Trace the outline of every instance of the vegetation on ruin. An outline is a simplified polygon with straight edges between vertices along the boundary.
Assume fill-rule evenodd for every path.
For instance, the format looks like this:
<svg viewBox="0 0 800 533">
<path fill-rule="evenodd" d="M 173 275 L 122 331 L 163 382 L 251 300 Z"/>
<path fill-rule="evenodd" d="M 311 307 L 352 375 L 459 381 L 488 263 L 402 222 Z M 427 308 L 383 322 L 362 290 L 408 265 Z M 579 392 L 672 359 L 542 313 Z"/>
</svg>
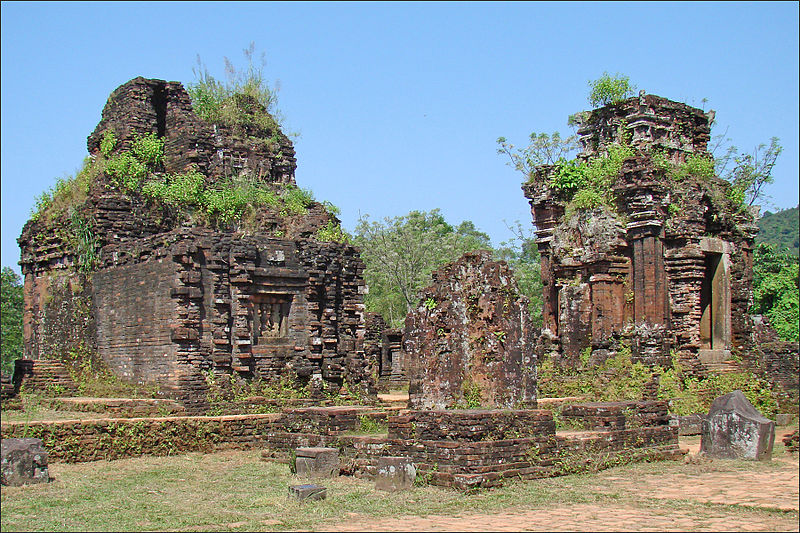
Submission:
<svg viewBox="0 0 800 533">
<path fill-rule="evenodd" d="M 94 221 L 80 212 L 92 188 L 103 175 L 108 176 L 108 185 L 130 196 L 140 196 L 152 206 L 164 210 L 177 218 L 189 219 L 194 223 L 222 229 L 254 229 L 258 228 L 257 213 L 263 208 L 275 209 L 282 217 L 305 214 L 314 201 L 313 193 L 292 185 L 275 186 L 246 176 L 232 176 L 213 184 L 207 184 L 204 176 L 195 170 L 179 173 L 163 173 L 164 140 L 151 133 L 136 137 L 129 150 L 121 150 L 114 131 L 105 131 L 100 143 L 100 153 L 86 159 L 82 168 L 73 176 L 58 179 L 53 187 L 37 197 L 30 218 L 35 221 L 42 219 L 48 223 L 58 219 L 65 226 L 64 237 L 72 245 L 80 270 L 93 271 L 100 242 L 94 232 Z M 270 87 L 263 75 L 264 60 L 262 54 L 260 66 L 255 61 L 255 48 L 252 43 L 244 52 L 248 65 L 243 69 L 238 69 L 225 57 L 227 81 L 222 82 L 211 76 L 199 60 L 195 74 L 198 79 L 188 87 L 196 113 L 211 123 L 231 127 L 235 133 L 246 135 L 254 141 L 263 140 L 277 151 L 281 134 L 276 118 L 276 91 Z M 347 237 L 336 222 L 319 229 L 317 236 L 322 241 L 347 242 Z M 323 204 L 330 213 L 335 215 L 335 207 Z"/>
<path fill-rule="evenodd" d="M 629 346 L 621 345 L 613 355 L 597 366 L 588 365 L 590 351 L 588 347 L 582 355 L 582 364 L 577 367 L 565 367 L 548 356 L 540 361 L 538 369 L 538 383 L 539 397 L 583 397 L 587 401 L 608 401 L 641 400 L 649 382 L 657 381 L 657 398 L 670 401 L 670 414 L 683 415 L 708 412 L 713 399 L 737 389 L 741 390 L 752 404 L 766 417 L 774 417 L 781 407 L 789 409 L 793 406 L 782 405 L 769 383 L 749 370 L 721 373 L 711 373 L 706 379 L 700 379 L 687 370 L 677 356 L 673 355 L 671 367 L 651 366 L 632 360 Z"/>
<path fill-rule="evenodd" d="M 730 140 L 723 134 L 717 136 L 710 150 L 715 156 L 715 168 L 716 174 L 731 183 L 731 196 L 738 204 L 750 206 L 768 202 L 769 198 L 764 190 L 765 186 L 774 183 L 773 169 L 783 149 L 777 137 L 771 137 L 769 145 L 763 143 L 754 148 L 752 153 L 740 153 L 737 147 L 729 144 Z M 723 150 L 723 146 L 727 147 L 721 155 L 715 155 Z"/>
<path fill-rule="evenodd" d="M 251 379 L 247 380 L 228 375 L 217 375 L 208 369 L 204 374 L 205 380 L 208 387 L 206 398 L 210 406 L 208 414 L 213 415 L 225 414 L 232 412 L 253 414 L 262 413 L 276 412 L 289 400 L 304 399 L 310 397 L 307 387 L 301 383 L 293 373 L 284 373 L 276 380 Z M 264 399 L 278 401 L 274 402 L 263 402 Z"/>
<path fill-rule="evenodd" d="M 799 324 L 800 320 L 800 280 L 798 274 L 798 257 L 785 250 L 779 251 L 767 244 L 761 243 L 755 248 L 753 256 L 753 287 L 754 303 L 750 313 L 764 315 L 782 340 L 796 341 L 800 340 Z"/>
<path fill-rule="evenodd" d="M 637 87 L 631 83 L 629 77 L 619 73 L 610 76 L 608 72 L 604 72 L 602 76 L 596 80 L 591 80 L 587 83 L 591 89 L 588 99 L 589 105 L 594 108 L 619 102 L 625 99 L 635 95 Z"/>
<path fill-rule="evenodd" d="M 214 184 L 207 184 L 204 175 L 194 170 L 175 174 L 158 172 L 163 155 L 163 140 L 151 135 L 145 135 L 134 142 L 132 150 L 106 154 L 106 171 L 111 177 L 112 183 L 130 194 L 140 193 L 151 202 L 175 210 L 182 215 L 195 218 L 197 222 L 205 223 L 213 227 L 226 227 L 233 223 L 244 221 L 261 207 L 268 207 L 278 210 L 282 216 L 305 214 L 314 200 L 312 192 L 290 185 L 277 186 L 246 176 L 233 176 Z M 113 133 L 106 132 L 103 139 L 113 139 Z"/>
<path fill-rule="evenodd" d="M 341 228 L 341 225 L 336 223 L 332 220 L 330 220 L 327 225 L 321 228 L 316 232 L 315 237 L 316 240 L 322 242 L 327 242 L 350 243 L 351 239 L 350 235 Z"/>
<path fill-rule="evenodd" d="M 120 397 L 158 398 L 158 386 L 154 384 L 142 385 L 126 381 L 113 372 L 85 343 L 81 341 L 76 345 L 71 347 L 61 354 L 51 354 L 50 358 L 59 359 L 64 363 L 71 377 L 78 387 L 78 394 L 82 396 L 103 398 Z M 56 391 L 45 391 L 53 396 L 63 395 Z"/>
<path fill-rule="evenodd" d="M 193 70 L 195 81 L 187 85 L 187 91 L 190 95 L 195 113 L 206 122 L 230 127 L 241 133 L 247 133 L 254 129 L 258 132 L 272 134 L 271 141 L 276 149 L 280 139 L 280 115 L 277 109 L 277 88 L 271 87 L 264 75 L 266 60 L 263 51 L 259 56 L 257 62 L 255 44 L 251 42 L 248 48 L 243 51 L 248 66 L 243 69 L 237 68 L 230 59 L 224 57 L 226 81 L 222 82 L 213 77 L 198 56 L 197 65 Z"/>
<path fill-rule="evenodd" d="M 517 149 L 514 145 L 509 143 L 505 137 L 498 138 L 497 142 L 499 146 L 497 150 L 498 154 L 506 155 L 510 160 L 506 163 L 529 178 L 536 168 L 542 165 L 555 165 L 574 157 L 580 147 L 576 136 L 570 136 L 562 138 L 558 131 L 551 134 L 532 132 L 530 136 L 530 141 L 527 147 Z"/>
<path fill-rule="evenodd" d="M 20 277 L 9 267 L 3 267 L 0 273 L 2 280 L 0 318 L 2 322 L 2 357 L 0 367 L 4 373 L 12 373 L 14 368 L 14 361 L 23 357 L 23 341 L 22 322 L 23 300 L 23 289 Z"/>
<path fill-rule="evenodd" d="M 358 429 L 347 431 L 342 434 L 346 435 L 388 435 L 388 426 L 386 422 L 367 415 L 358 415 Z"/>
<path fill-rule="evenodd" d="M 704 154 L 692 154 L 687 157 L 685 162 L 680 164 L 670 164 L 667 172 L 667 176 L 672 179 L 678 181 L 693 177 L 708 180 L 715 176 L 715 172 L 713 159 L 709 156 Z"/>
<path fill-rule="evenodd" d="M 467 376 L 465 380 L 462 383 L 461 391 L 462 395 L 460 399 L 452 408 L 455 409 L 478 409 L 482 407 L 483 399 L 483 391 L 479 383 L 472 380 L 471 376 Z"/>
<path fill-rule="evenodd" d="M 559 162 L 550 180 L 550 186 L 558 191 L 566 202 L 564 218 L 568 219 L 579 210 L 588 209 L 604 206 L 614 209 L 614 198 L 612 187 L 618 177 L 624 161 L 634 155 L 634 150 L 625 143 L 614 143 L 607 146 L 605 152 L 585 163 L 574 160 L 569 162 Z"/>
<path fill-rule="evenodd" d="M 92 220 L 79 213 L 80 206 L 84 203 L 93 184 L 104 174 L 109 176 L 109 185 L 129 195 L 139 195 L 152 205 L 168 210 L 180 218 L 188 218 L 196 223 L 216 228 L 249 227 L 258 210 L 266 207 L 278 211 L 281 216 L 304 215 L 315 200 L 312 192 L 293 185 L 275 185 L 246 176 L 232 176 L 209 185 L 204 175 L 195 170 L 179 173 L 166 173 L 162 171 L 164 140 L 152 133 L 137 137 L 129 150 L 119 150 L 117 138 L 112 131 L 105 131 L 101 143 L 101 153 L 93 158 L 87 158 L 83 168 L 73 177 L 59 179 L 53 188 L 38 197 L 32 215 L 33 220 L 53 221 L 65 215 L 69 217 L 67 239 L 73 246 L 81 270 L 90 271 L 94 269 L 99 244 Z M 335 225 L 321 230 L 321 236 L 326 240 L 343 239 L 340 228 Z M 329 203 L 326 208 L 333 210 Z"/>
</svg>

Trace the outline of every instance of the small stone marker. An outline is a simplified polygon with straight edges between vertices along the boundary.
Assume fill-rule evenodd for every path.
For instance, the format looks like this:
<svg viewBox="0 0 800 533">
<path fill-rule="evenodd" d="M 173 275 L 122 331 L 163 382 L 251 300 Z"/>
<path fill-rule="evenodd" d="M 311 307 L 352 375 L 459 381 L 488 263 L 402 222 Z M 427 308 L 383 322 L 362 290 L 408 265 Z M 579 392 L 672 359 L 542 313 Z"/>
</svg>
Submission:
<svg viewBox="0 0 800 533">
<path fill-rule="evenodd" d="M 714 400 L 708 414 L 703 421 L 703 429 L 701 439 L 701 451 L 712 457 L 719 458 L 762 460 L 770 460 L 773 447 L 775 431 L 775 423 L 761 415 L 750 403 L 739 389 Z"/>
<path fill-rule="evenodd" d="M 339 460 L 339 452 L 337 448 L 314 447 L 309 448 L 297 448 L 295 451 L 295 471 L 298 476 L 316 478 L 338 476 L 340 467 Z"/>
<path fill-rule="evenodd" d="M 300 501 L 307 500 L 322 500 L 326 498 L 327 494 L 327 490 L 324 486 L 312 484 L 307 484 L 303 485 L 297 485 L 289 486 L 289 496 Z"/>
<path fill-rule="evenodd" d="M 416 477 L 416 470 L 409 457 L 379 457 L 377 463 L 377 471 L 375 481 L 375 489 L 380 490 L 391 491 L 406 490 L 412 488 Z"/>
<path fill-rule="evenodd" d="M 0 446 L 1 452 L 1 485 L 18 486 L 27 484 L 46 483 L 50 481 L 48 470 L 48 456 L 41 439 L 31 438 L 3 438 Z"/>
</svg>

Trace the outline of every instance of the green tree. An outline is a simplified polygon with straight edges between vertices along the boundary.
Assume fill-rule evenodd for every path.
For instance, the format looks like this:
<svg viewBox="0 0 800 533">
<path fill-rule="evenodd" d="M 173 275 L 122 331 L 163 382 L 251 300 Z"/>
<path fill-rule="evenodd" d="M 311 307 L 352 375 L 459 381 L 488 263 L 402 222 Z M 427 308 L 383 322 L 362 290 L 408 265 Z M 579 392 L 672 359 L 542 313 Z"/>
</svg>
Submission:
<svg viewBox="0 0 800 533">
<path fill-rule="evenodd" d="M 507 241 L 502 242 L 499 247 L 493 252 L 497 259 L 506 261 L 512 268 L 521 294 L 527 296 L 529 300 L 529 311 L 535 327 L 541 327 L 543 298 L 541 276 L 540 259 L 532 226 L 525 228 L 516 220 L 513 226 L 506 226 L 512 231 L 513 237 Z"/>
<path fill-rule="evenodd" d="M 599 79 L 587 82 L 592 89 L 588 97 L 589 105 L 594 108 L 621 101 L 634 95 L 637 87 L 630 83 L 629 77 L 623 75 L 618 73 L 612 76 L 605 72 Z"/>
<path fill-rule="evenodd" d="M 768 198 L 764 191 L 764 186 L 774 182 L 772 171 L 778 157 L 782 153 L 782 148 L 777 137 L 772 137 L 769 146 L 762 143 L 754 149 L 752 154 L 746 154 L 734 158 L 735 165 L 729 176 L 723 176 L 730 181 L 734 190 L 741 194 L 743 203 L 752 206 L 758 201 L 766 201 Z"/>
<path fill-rule="evenodd" d="M 772 246 L 762 243 L 755 248 L 753 259 L 753 281 L 754 303 L 751 313 L 756 314 L 761 314 L 767 317 L 771 325 L 782 339 L 793 341 L 799 340 L 798 323 L 800 319 L 800 287 L 798 279 L 798 258 L 787 251 L 776 251 Z"/>
<path fill-rule="evenodd" d="M 14 360 L 23 357 L 23 340 L 22 325 L 23 303 L 23 292 L 20 278 L 10 267 L 3 267 L 1 272 L 2 280 L 1 294 L 2 306 L 1 312 L 2 320 L 2 371 L 7 372 L 13 372 Z"/>
<path fill-rule="evenodd" d="M 776 212 L 765 211 L 758 221 L 759 232 L 756 238 L 757 243 L 767 243 L 772 245 L 778 250 L 786 248 L 795 256 L 800 255 L 800 209 L 797 207 L 789 209 L 779 210 Z"/>
<path fill-rule="evenodd" d="M 740 154 L 738 147 L 732 144 L 726 129 L 723 133 L 714 135 L 709 151 L 713 155 L 716 175 L 732 183 L 731 194 L 732 198 L 744 205 L 765 205 L 769 203 L 769 197 L 764 190 L 765 185 L 773 184 L 774 180 L 772 172 L 778 158 L 783 150 L 778 137 L 771 137 L 769 146 L 763 143 L 754 148 L 752 153 Z M 711 125 L 714 126 L 718 123 L 713 119 Z"/>
<path fill-rule="evenodd" d="M 525 175 L 527 181 L 537 166 L 549 164 L 553 165 L 561 163 L 574 156 L 580 146 L 576 136 L 561 137 L 560 133 L 555 132 L 551 135 L 532 132 L 530 136 L 530 141 L 527 147 L 518 149 L 514 145 L 509 143 L 505 137 L 501 137 L 496 140 L 499 145 L 497 152 L 509 156 L 508 164 Z"/>
<path fill-rule="evenodd" d="M 368 215 L 361 216 L 355 230 L 354 244 L 361 249 L 361 256 L 365 263 L 365 279 L 370 289 L 365 301 L 367 310 L 381 313 L 389 324 L 399 328 L 407 314 L 417 303 L 418 292 L 431 282 L 431 274 L 434 270 L 459 257 L 465 252 L 489 247 L 489 237 L 476 229 L 472 222 L 466 221 L 455 227 L 447 223 L 437 208 L 429 212 L 411 211 L 408 215 L 390 218 L 385 218 L 383 222 L 370 221 Z"/>
</svg>

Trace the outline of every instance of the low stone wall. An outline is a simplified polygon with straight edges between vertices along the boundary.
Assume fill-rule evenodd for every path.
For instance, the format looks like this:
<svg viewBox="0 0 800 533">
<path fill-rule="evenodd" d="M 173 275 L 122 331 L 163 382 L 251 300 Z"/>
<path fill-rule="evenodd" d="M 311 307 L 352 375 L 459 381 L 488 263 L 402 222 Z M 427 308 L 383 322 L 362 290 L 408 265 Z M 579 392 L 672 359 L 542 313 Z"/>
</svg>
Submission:
<svg viewBox="0 0 800 533">
<path fill-rule="evenodd" d="M 52 461 L 74 462 L 115 459 L 143 455 L 168 455 L 193 451 L 211 451 L 225 449 L 265 448 L 265 455 L 286 460 L 297 447 L 338 447 L 342 458 L 342 473 L 372 478 L 379 456 L 409 457 L 425 482 L 464 490 L 498 485 L 510 476 L 525 479 L 555 476 L 573 472 L 605 468 L 626 462 L 680 457 L 684 453 L 678 447 L 678 428 L 666 424 L 640 425 L 603 431 L 590 431 L 556 434 L 551 412 L 542 410 L 478 410 L 433 412 L 411 411 L 388 417 L 389 435 L 345 435 L 346 431 L 360 429 L 362 417 L 380 421 L 387 413 L 365 407 L 319 407 L 286 410 L 282 413 L 204 417 L 128 418 L 27 423 L 11 422 L 2 424 L 2 438 L 33 437 L 42 439 Z M 512 433 L 526 431 L 526 425 L 531 428 L 525 437 L 508 438 Z M 624 412 L 629 416 L 640 416 L 633 405 Z M 437 437 L 412 437 L 418 433 Z"/>
<path fill-rule="evenodd" d="M 361 417 L 366 417 L 378 421 L 385 421 L 387 417 L 386 413 L 380 410 L 368 407 L 346 406 L 337 406 L 335 407 L 316 407 L 284 409 L 276 425 L 284 428 L 290 432 L 299 432 L 335 435 L 347 431 L 354 431 L 359 429 L 361 425 Z"/>
<path fill-rule="evenodd" d="M 668 425 L 671 417 L 668 412 L 668 401 L 626 401 L 622 402 L 593 402 L 569 404 L 563 406 L 559 415 L 564 421 L 577 425 L 586 430 L 624 429 L 628 427 L 655 426 Z"/>
<path fill-rule="evenodd" d="M 550 435 L 555 435 L 555 424 L 551 411 L 545 410 L 438 410 L 408 411 L 388 419 L 389 438 L 428 440 L 446 439 L 451 440 L 478 441 L 490 439 L 505 439 L 519 437 Z"/>
<path fill-rule="evenodd" d="M 322 435 L 276 431 L 265 435 L 266 446 L 274 457 L 285 457 L 298 447 L 322 446 L 339 448 L 342 456 L 342 473 L 371 478 L 375 473 L 376 458 L 383 456 L 403 456 L 410 457 L 422 479 L 431 484 L 465 489 L 496 486 L 511 477 L 529 479 L 558 476 L 574 472 L 602 469 L 632 461 L 679 458 L 684 453 L 678 446 L 676 429 L 668 426 L 557 436 L 545 436 L 515 439 L 490 440 L 473 442 L 440 440 L 422 441 L 376 437 Z"/>
<path fill-rule="evenodd" d="M 213 417 L 118 418 L 114 419 L 72 420 L 46 422 L 3 422 L 0 431 L 2 438 L 38 438 L 42 440 L 51 460 L 69 462 L 79 462 L 116 459 L 144 455 L 169 455 L 194 451 L 210 451 L 224 449 L 242 449 L 265 444 L 263 436 L 270 431 L 279 414 L 264 414 L 260 415 L 233 415 Z"/>
</svg>

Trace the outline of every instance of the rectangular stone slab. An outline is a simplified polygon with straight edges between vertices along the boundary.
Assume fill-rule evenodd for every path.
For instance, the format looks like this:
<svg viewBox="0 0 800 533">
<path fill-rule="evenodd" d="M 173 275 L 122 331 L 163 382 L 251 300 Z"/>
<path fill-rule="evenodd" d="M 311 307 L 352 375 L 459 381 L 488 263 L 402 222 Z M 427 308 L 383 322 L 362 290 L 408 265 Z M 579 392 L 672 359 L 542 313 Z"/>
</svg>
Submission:
<svg viewBox="0 0 800 533">
<path fill-rule="evenodd" d="M 339 472 L 339 450 L 335 448 L 312 447 L 310 448 L 297 448 L 295 451 L 295 471 L 298 476 L 305 477 L 331 477 L 338 476 Z"/>
<path fill-rule="evenodd" d="M 303 485 L 297 485 L 289 486 L 289 496 L 300 501 L 307 500 L 321 500 L 326 499 L 327 493 L 327 488 L 323 486 L 314 484 L 307 484 Z"/>
<path fill-rule="evenodd" d="M 416 470 L 409 457 L 380 457 L 377 461 L 377 465 L 375 481 L 375 488 L 378 490 L 390 491 L 407 490 L 412 488 L 416 477 Z"/>
</svg>

